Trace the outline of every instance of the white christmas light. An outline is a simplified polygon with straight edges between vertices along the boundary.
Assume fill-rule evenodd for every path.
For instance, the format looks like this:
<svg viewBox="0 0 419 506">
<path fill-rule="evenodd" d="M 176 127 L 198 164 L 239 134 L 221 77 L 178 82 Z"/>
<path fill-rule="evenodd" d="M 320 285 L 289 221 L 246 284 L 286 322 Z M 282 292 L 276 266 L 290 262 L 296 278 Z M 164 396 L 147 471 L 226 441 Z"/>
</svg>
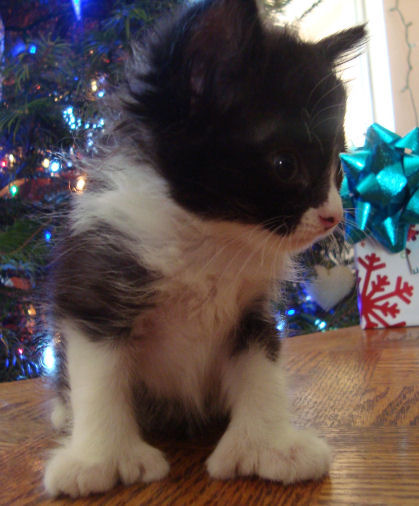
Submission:
<svg viewBox="0 0 419 506">
<path fill-rule="evenodd" d="M 84 177 L 79 177 L 77 181 L 76 186 L 77 191 L 83 191 L 84 187 L 85 187 L 86 181 Z"/>
<path fill-rule="evenodd" d="M 55 357 L 53 348 L 51 345 L 46 347 L 43 353 L 42 362 L 45 368 L 48 372 L 52 372 L 55 368 Z"/>
</svg>

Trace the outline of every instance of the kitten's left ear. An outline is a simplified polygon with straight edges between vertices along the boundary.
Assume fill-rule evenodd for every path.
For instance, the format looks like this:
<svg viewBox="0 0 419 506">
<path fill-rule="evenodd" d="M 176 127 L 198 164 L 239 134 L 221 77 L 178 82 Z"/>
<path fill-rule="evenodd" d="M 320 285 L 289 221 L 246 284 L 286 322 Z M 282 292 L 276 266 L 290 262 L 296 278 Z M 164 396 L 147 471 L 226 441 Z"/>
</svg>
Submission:
<svg viewBox="0 0 419 506">
<path fill-rule="evenodd" d="M 316 45 L 319 49 L 326 57 L 330 63 L 336 64 L 340 64 L 350 60 L 359 55 L 366 41 L 367 34 L 365 25 L 359 25 L 329 36 L 319 41 Z"/>
</svg>

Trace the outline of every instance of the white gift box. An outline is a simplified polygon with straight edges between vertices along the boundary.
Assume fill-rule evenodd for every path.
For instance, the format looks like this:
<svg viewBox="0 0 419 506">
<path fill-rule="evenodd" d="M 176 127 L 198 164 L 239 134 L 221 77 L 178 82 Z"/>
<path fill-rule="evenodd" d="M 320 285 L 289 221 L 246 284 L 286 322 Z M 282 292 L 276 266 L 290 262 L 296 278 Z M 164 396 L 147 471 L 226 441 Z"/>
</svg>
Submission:
<svg viewBox="0 0 419 506">
<path fill-rule="evenodd" d="M 355 254 L 358 282 L 358 304 L 362 328 L 394 327 L 413 326 L 419 325 L 419 265 L 417 261 L 419 257 L 419 226 L 415 224 L 411 229 L 406 247 L 401 253 L 392 254 L 377 242 L 370 239 L 365 239 L 355 245 Z"/>
</svg>

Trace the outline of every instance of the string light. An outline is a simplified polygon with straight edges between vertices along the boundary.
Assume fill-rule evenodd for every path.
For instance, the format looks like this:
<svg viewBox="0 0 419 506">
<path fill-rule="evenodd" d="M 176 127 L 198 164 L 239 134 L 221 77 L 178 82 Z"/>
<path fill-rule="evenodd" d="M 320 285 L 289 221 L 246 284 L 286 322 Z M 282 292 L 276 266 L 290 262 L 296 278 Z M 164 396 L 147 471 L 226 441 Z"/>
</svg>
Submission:
<svg viewBox="0 0 419 506">
<path fill-rule="evenodd" d="M 286 324 L 285 320 L 279 320 L 277 323 L 277 324 L 276 328 L 280 331 L 281 331 L 285 330 L 286 326 Z"/>
<path fill-rule="evenodd" d="M 48 230 L 47 229 L 44 233 L 44 237 L 47 242 L 49 242 L 51 239 L 52 235 L 50 231 Z"/>
<path fill-rule="evenodd" d="M 409 33 L 409 29 L 412 25 L 412 22 L 406 22 L 405 18 L 399 6 L 399 0 L 395 0 L 395 5 L 389 10 L 392 12 L 397 12 L 403 25 L 405 34 L 405 42 L 408 48 L 407 57 L 407 64 L 408 68 L 406 76 L 405 85 L 403 89 L 402 88 L 402 93 L 408 91 L 415 119 L 416 126 L 419 126 L 418 113 L 414 97 L 413 90 L 411 89 L 410 82 L 411 74 L 413 70 L 412 57 L 412 52 L 415 45 L 410 40 Z"/>
<path fill-rule="evenodd" d="M 83 191 L 85 187 L 86 181 L 84 177 L 79 177 L 76 184 L 76 190 L 80 192 L 82 192 Z"/>
<path fill-rule="evenodd" d="M 11 185 L 10 192 L 13 197 L 18 193 L 18 187 L 16 185 L 13 185 L 12 187 Z"/>
<path fill-rule="evenodd" d="M 64 109 L 62 114 L 64 119 L 69 126 L 71 130 L 74 130 L 81 127 L 82 123 L 82 121 L 80 118 L 76 118 L 74 111 L 73 106 L 69 106 Z"/>
<path fill-rule="evenodd" d="M 72 0 L 74 11 L 76 15 L 77 20 L 80 20 L 81 18 L 81 0 Z"/>
<path fill-rule="evenodd" d="M 324 321 L 319 319 L 316 319 L 314 323 L 315 323 L 319 330 L 324 330 L 327 325 L 328 324 Z"/>
<path fill-rule="evenodd" d="M 54 350 L 52 345 L 49 345 L 44 349 L 42 359 L 42 363 L 44 367 L 48 372 L 52 372 L 55 368 L 55 361 L 56 363 L 55 357 Z"/>
<path fill-rule="evenodd" d="M 48 169 L 50 165 L 50 160 L 48 158 L 44 158 L 44 160 L 42 162 L 42 166 L 46 169 Z"/>
<path fill-rule="evenodd" d="M 56 173 L 57 172 L 61 169 L 61 165 L 59 161 L 58 160 L 54 160 L 49 164 L 49 168 L 52 173 Z"/>
<path fill-rule="evenodd" d="M 36 310 L 34 306 L 32 305 L 30 305 L 28 309 L 28 311 L 27 311 L 29 316 L 36 316 Z"/>
</svg>

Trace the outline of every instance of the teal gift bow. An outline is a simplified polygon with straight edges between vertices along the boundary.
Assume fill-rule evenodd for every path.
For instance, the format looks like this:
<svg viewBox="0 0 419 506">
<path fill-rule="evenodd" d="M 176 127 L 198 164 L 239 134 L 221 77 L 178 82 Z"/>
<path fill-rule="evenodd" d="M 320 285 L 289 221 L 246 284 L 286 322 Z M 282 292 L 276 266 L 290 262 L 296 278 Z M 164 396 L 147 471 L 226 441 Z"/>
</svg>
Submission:
<svg viewBox="0 0 419 506">
<path fill-rule="evenodd" d="M 368 236 L 372 236 L 393 253 L 401 252 L 405 247 L 409 228 L 411 224 L 419 223 L 419 128 L 415 128 L 404 137 L 398 135 L 375 123 L 368 128 L 364 147 L 339 155 L 346 176 L 342 184 L 341 193 L 344 207 L 349 208 L 347 215 L 346 235 L 353 242 L 357 242 Z"/>
</svg>

